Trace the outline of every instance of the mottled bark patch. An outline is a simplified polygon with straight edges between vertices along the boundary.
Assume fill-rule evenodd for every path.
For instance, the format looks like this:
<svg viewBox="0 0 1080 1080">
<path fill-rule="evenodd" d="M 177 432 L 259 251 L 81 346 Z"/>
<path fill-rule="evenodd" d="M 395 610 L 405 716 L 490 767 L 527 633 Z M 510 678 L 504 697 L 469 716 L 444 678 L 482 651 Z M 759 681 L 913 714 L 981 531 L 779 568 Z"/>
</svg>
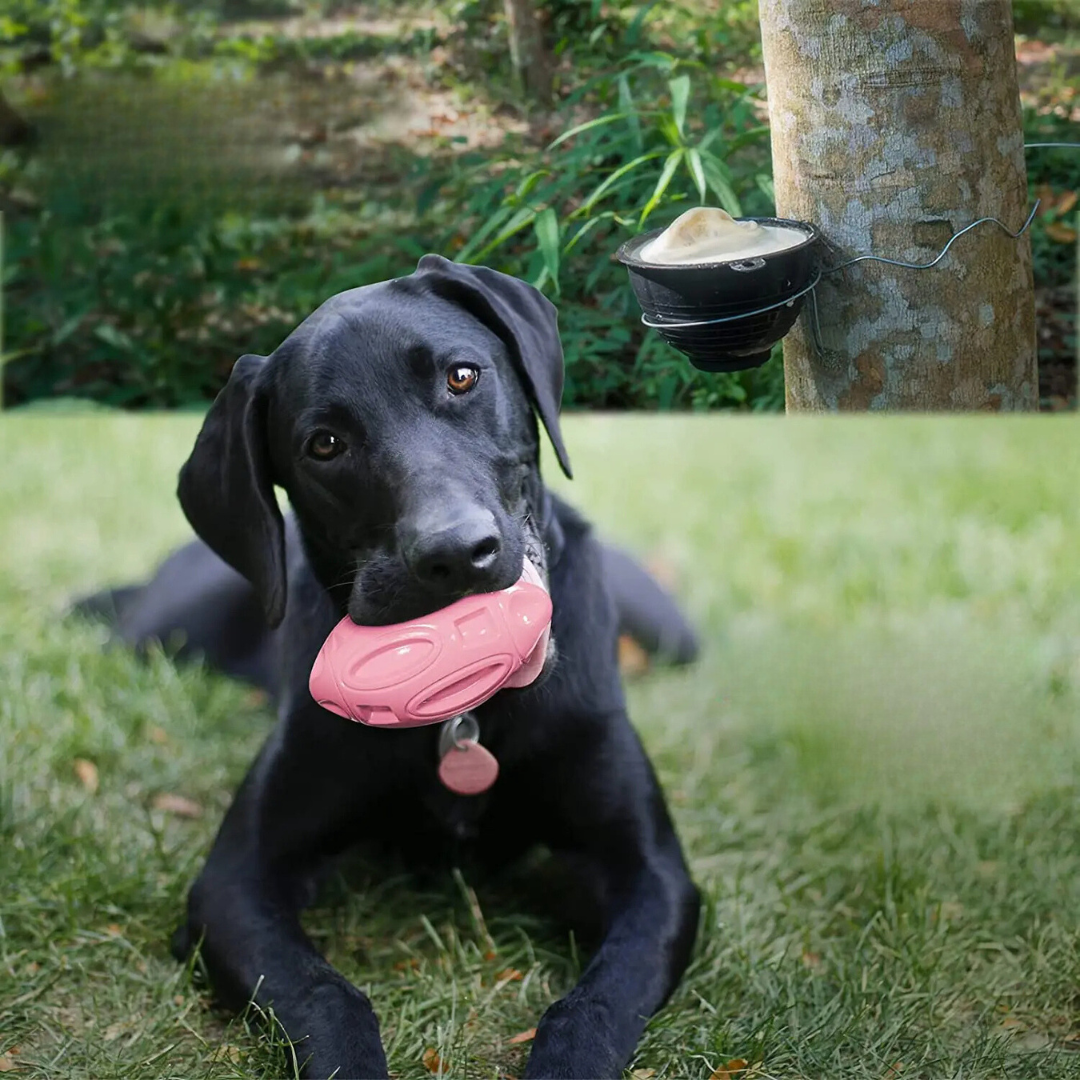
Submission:
<svg viewBox="0 0 1080 1080">
<path fill-rule="evenodd" d="M 989 214 L 1017 229 L 1026 216 L 1027 188 L 1009 0 L 761 0 L 761 16 L 771 119 L 778 213 L 817 224 L 843 258 L 869 253 L 922 263 L 936 255 L 955 230 Z M 802 321 L 784 342 L 790 409 L 1035 409 L 1038 403 L 1030 246 L 987 226 L 962 238 L 935 271 L 916 271 L 865 263 L 847 269 L 819 287 L 819 304 L 827 355 L 815 354 Z"/>
</svg>

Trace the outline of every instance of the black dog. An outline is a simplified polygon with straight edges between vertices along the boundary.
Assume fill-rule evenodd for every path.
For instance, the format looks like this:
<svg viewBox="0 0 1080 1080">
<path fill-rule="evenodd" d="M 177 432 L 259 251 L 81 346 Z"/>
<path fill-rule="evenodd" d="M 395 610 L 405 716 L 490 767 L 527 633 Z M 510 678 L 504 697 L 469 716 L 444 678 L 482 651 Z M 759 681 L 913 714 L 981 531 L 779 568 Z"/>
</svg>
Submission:
<svg viewBox="0 0 1080 1080">
<path fill-rule="evenodd" d="M 695 640 L 671 600 L 634 562 L 596 542 L 585 522 L 541 484 L 536 409 L 567 475 L 571 471 L 557 420 L 564 368 L 554 308 L 539 292 L 511 277 L 427 255 L 409 277 L 342 293 L 318 308 L 270 357 L 243 356 L 210 411 L 178 483 L 181 505 L 201 539 L 172 556 L 149 584 L 91 599 L 82 610 L 112 608 L 122 637 L 133 645 L 183 634 L 185 650 L 273 692 L 280 720 L 237 793 L 189 899 L 188 918 L 173 942 L 181 957 L 198 943 L 216 991 L 227 1005 L 272 1004 L 312 1077 L 385 1077 L 387 1067 L 373 1004 L 320 956 L 298 921 L 322 867 L 364 838 L 408 842 L 423 858 L 461 843 L 484 862 L 500 866 L 539 844 L 577 859 L 602 886 L 603 938 L 578 985 L 542 1016 L 524 1076 L 597 1078 L 619 1076 L 652 1013 L 666 1000 L 688 964 L 700 906 L 653 770 L 626 715 L 615 650 L 619 626 L 678 661 L 693 658 Z M 425 614 L 467 594 L 502 589 L 517 581 L 526 554 L 548 580 L 554 608 L 551 643 L 542 677 L 528 688 L 502 691 L 474 711 L 484 744 L 500 761 L 499 781 L 484 795 L 453 795 L 437 778 L 439 726 L 389 731 L 363 727 L 323 710 L 309 697 L 308 677 L 320 645 L 345 612 L 359 623 L 386 624 Z M 274 485 L 287 492 L 293 513 L 282 518 Z"/>
</svg>

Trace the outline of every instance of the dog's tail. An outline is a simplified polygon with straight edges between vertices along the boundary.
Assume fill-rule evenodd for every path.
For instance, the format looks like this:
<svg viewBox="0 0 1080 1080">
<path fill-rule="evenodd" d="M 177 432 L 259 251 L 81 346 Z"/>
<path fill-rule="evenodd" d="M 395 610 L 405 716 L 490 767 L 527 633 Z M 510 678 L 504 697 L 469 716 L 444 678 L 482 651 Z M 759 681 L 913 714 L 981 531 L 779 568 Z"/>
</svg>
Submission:
<svg viewBox="0 0 1080 1080">
<path fill-rule="evenodd" d="M 698 636 L 682 612 L 677 602 L 644 567 L 620 549 L 602 544 L 604 574 L 618 612 L 620 633 L 628 635 L 647 652 L 661 662 L 676 665 L 686 665 L 696 660 L 700 651 Z"/>
</svg>

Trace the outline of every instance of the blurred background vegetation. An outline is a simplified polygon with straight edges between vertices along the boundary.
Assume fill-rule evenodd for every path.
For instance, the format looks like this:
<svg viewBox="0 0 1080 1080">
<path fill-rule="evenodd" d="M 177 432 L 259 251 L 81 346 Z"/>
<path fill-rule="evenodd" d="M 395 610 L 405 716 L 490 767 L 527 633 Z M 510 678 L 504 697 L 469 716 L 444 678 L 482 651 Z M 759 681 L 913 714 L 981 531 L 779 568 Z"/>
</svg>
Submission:
<svg viewBox="0 0 1080 1080">
<path fill-rule="evenodd" d="M 425 251 L 489 265 L 534 282 L 558 302 L 567 360 L 567 407 L 782 409 L 783 373 L 778 357 L 756 372 L 704 376 L 642 326 L 623 270 L 611 257 L 621 241 L 702 201 L 748 215 L 769 214 L 773 205 L 756 0 L 637 2 L 618 0 L 199 0 L 126 4 L 116 0 L 0 0 L 0 209 L 4 210 L 5 405 L 74 396 L 125 407 L 199 406 L 217 393 L 239 353 L 271 351 L 297 322 L 335 291 L 410 272 Z M 1080 153 L 1044 149 L 1029 157 L 1031 191 L 1044 200 L 1034 231 L 1043 407 L 1062 410 L 1076 405 L 1076 230 Z M 1075 139 L 1080 115 L 1080 4 L 1075 0 L 1014 0 L 1028 139 Z M 507 17 L 532 18 L 537 56 L 522 58 L 522 27 Z"/>
</svg>

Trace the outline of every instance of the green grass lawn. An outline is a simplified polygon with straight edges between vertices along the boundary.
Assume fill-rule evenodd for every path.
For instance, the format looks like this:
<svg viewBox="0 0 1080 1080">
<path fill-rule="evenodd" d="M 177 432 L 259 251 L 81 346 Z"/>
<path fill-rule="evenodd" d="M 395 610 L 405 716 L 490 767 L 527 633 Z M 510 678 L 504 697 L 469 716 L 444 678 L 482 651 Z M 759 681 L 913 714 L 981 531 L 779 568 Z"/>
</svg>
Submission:
<svg viewBox="0 0 1080 1080">
<path fill-rule="evenodd" d="M 664 783 L 708 909 L 693 966 L 670 1004 L 650 1025 L 633 1066 L 638 1076 L 703 1078 L 736 1057 L 761 1064 L 755 1076 L 811 1080 L 1080 1077 L 1080 428 L 1075 418 L 806 418 L 594 416 L 566 420 L 578 481 L 558 484 L 611 536 L 671 567 L 708 645 L 695 670 L 647 675 L 630 686 L 631 708 Z M 292 1076 L 288 1053 L 262 1025 L 214 1013 L 200 984 L 168 957 L 167 939 L 232 791 L 272 721 L 251 692 L 201 672 L 104 650 L 100 629 L 59 620 L 70 594 L 143 575 L 187 531 L 171 492 L 198 418 L 24 415 L 0 423 L 0 1070 L 51 1078 Z M 434 1049 L 452 1077 L 519 1075 L 528 1044 L 512 1043 L 573 980 L 582 957 L 558 929 L 465 879 L 427 885 L 358 869 L 351 893 L 336 885 L 305 922 L 332 960 L 374 998 L 396 1077 L 430 1077 Z"/>
</svg>

